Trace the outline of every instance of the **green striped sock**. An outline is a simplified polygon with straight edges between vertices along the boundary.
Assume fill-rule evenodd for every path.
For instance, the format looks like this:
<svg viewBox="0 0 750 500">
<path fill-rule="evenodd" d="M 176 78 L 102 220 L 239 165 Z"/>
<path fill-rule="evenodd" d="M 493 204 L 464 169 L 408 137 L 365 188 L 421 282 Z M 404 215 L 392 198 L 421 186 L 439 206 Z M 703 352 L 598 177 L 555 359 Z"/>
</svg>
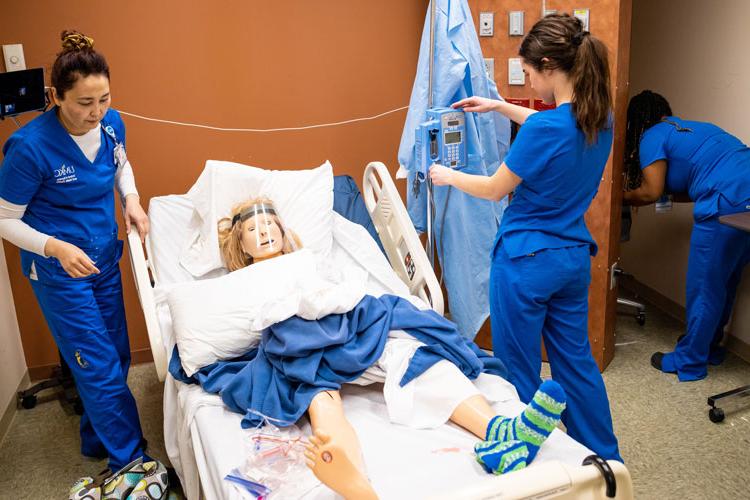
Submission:
<svg viewBox="0 0 750 500">
<path fill-rule="evenodd" d="M 520 440 L 527 445 L 529 453 L 528 462 L 532 461 L 536 455 L 541 445 L 555 428 L 566 405 L 566 396 L 564 391 L 558 383 L 551 380 L 547 380 L 541 384 L 531 401 L 520 415 L 512 419 L 500 416 L 493 417 L 489 422 L 485 439 L 489 441 L 498 441 L 502 442 L 516 440 Z"/>
<path fill-rule="evenodd" d="M 476 444 L 474 448 L 477 460 L 487 472 L 500 475 L 508 472 L 521 469 L 527 466 L 528 448 L 524 443 L 516 440 L 502 442 L 496 441 L 483 441 Z"/>
</svg>

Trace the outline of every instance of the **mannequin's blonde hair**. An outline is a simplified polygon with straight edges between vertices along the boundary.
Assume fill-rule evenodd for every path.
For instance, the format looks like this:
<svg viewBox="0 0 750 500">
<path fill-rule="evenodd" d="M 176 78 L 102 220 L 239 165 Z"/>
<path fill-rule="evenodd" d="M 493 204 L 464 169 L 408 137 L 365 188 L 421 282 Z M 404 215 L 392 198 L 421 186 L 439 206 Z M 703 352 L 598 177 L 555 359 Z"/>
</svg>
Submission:
<svg viewBox="0 0 750 500">
<path fill-rule="evenodd" d="M 253 264 L 253 258 L 244 251 L 241 244 L 242 222 L 232 224 L 233 218 L 254 205 L 263 203 L 273 205 L 272 201 L 267 198 L 254 198 L 238 204 L 233 207 L 230 216 L 220 219 L 218 223 L 218 232 L 220 251 L 225 265 L 230 272 L 238 270 Z M 303 247 L 295 232 L 288 229 L 285 230 L 277 215 L 270 215 L 279 227 L 282 233 L 283 240 L 282 253 L 286 254 Z"/>
</svg>

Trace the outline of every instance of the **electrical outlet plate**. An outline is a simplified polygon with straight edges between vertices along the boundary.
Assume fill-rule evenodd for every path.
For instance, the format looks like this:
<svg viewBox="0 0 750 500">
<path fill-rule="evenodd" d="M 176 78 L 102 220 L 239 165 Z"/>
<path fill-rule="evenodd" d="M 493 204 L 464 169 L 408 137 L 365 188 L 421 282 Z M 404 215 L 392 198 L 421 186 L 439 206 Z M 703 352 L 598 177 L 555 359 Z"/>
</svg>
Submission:
<svg viewBox="0 0 750 500">
<path fill-rule="evenodd" d="M 521 58 L 508 58 L 508 77 L 510 85 L 525 85 L 525 75 L 522 68 L 521 62 Z"/>
<path fill-rule="evenodd" d="M 8 44 L 2 46 L 5 63 L 6 72 L 25 70 L 26 67 L 22 44 Z"/>
<path fill-rule="evenodd" d="M 484 58 L 484 61 L 488 78 L 492 81 L 496 80 L 495 79 L 494 62 L 494 58 Z"/>
<path fill-rule="evenodd" d="M 509 11 L 509 36 L 522 36 L 524 33 L 524 11 Z"/>
<path fill-rule="evenodd" d="M 618 281 L 619 259 L 613 263 L 610 269 L 610 290 L 614 289 L 617 285 Z"/>
<path fill-rule="evenodd" d="M 479 19 L 479 36 L 494 36 L 494 12 L 480 12 Z"/>
</svg>

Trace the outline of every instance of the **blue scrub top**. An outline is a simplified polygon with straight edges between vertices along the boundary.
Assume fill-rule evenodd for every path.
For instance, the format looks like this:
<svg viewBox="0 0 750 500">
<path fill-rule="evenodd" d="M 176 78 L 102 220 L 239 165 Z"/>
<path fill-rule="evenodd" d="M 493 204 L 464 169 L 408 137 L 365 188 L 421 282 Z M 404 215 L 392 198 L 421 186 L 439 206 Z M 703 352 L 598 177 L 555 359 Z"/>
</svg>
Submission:
<svg viewBox="0 0 750 500">
<path fill-rule="evenodd" d="M 718 215 L 720 202 L 738 207 L 750 201 L 750 149 L 738 139 L 715 125 L 708 123 L 682 120 L 678 117 L 668 117 L 664 121 L 653 126 L 644 132 L 640 142 L 640 165 L 644 168 L 659 160 L 667 160 L 667 171 L 664 189 L 669 193 L 687 193 L 695 203 L 694 216 L 695 220 L 703 220 Z"/>
<path fill-rule="evenodd" d="M 114 209 L 114 179 L 116 168 L 114 157 L 115 140 L 104 130 L 109 125 L 118 142 L 125 142 L 125 128 L 118 112 L 110 109 L 102 121 L 102 137 L 101 146 L 94 162 L 90 162 L 59 121 L 54 108 L 31 121 L 12 135 L 3 147 L 4 158 L 0 167 L 0 197 L 11 203 L 28 206 L 22 220 L 36 230 L 75 244 L 91 241 L 101 241 L 114 238 L 117 232 Z"/>
<path fill-rule="evenodd" d="M 596 254 L 597 246 L 584 222 L 584 215 L 596 194 L 611 149 L 613 137 L 611 126 L 599 132 L 595 144 L 588 145 L 584 134 L 577 124 L 570 103 L 565 103 L 555 109 L 536 113 L 528 117 L 521 128 L 505 159 L 507 167 L 522 179 L 514 193 L 512 201 L 506 210 L 498 234 L 497 239 L 511 258 L 529 254 L 540 250 L 585 245 L 589 245 L 591 256 Z"/>
</svg>

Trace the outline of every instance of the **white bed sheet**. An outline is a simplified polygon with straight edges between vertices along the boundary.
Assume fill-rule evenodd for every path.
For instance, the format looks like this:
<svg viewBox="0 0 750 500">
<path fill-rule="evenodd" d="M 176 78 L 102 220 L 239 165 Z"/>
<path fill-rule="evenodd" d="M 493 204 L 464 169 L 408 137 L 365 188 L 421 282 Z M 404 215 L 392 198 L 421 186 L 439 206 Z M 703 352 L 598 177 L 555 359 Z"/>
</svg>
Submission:
<svg viewBox="0 0 750 500">
<path fill-rule="evenodd" d="M 461 483 L 478 481 L 488 477 L 473 458 L 472 450 L 476 439 L 467 432 L 452 424 L 429 430 L 416 430 L 389 422 L 381 385 L 364 387 L 346 385 L 342 391 L 346 413 L 359 435 L 370 478 L 382 498 L 424 498 L 460 487 Z M 165 383 L 164 400 L 165 443 L 170 460 L 180 476 L 188 498 L 229 499 L 242 498 L 233 486 L 222 478 L 231 470 L 245 462 L 245 448 L 242 442 L 246 435 L 240 426 L 241 415 L 228 411 L 218 396 L 208 394 L 198 387 L 177 383 L 169 374 Z M 149 244 L 150 256 L 158 285 L 156 290 L 157 310 L 165 347 L 170 355 L 174 344 L 169 312 L 162 291 L 171 284 L 194 279 L 178 264 L 177 257 L 186 243 L 184 239 L 191 224 L 192 206 L 184 196 L 173 195 L 152 199 L 149 209 L 152 230 Z M 555 460 L 577 466 L 592 452 L 562 432 L 556 430 L 540 451 L 534 463 Z M 383 276 L 381 263 L 374 259 L 366 265 L 383 282 L 370 284 L 375 288 L 382 286 L 383 292 L 399 289 L 409 291 L 389 268 L 390 275 Z M 499 415 L 516 415 L 524 406 L 515 399 L 493 404 Z M 303 498 L 337 498 L 332 492 L 321 485 Z M 351 246 L 357 242 L 349 241 L 341 244 Z M 309 426 L 302 429 L 309 434 Z"/>
<path fill-rule="evenodd" d="M 377 388 L 348 385 L 341 390 L 347 417 L 357 430 L 369 476 L 382 499 L 409 499 L 430 498 L 457 488 L 462 484 L 482 480 L 488 476 L 474 459 L 472 449 L 477 440 L 467 432 L 452 424 L 429 430 L 417 430 L 389 423 L 385 403 Z M 204 406 L 195 415 L 191 430 L 194 449 L 202 449 L 198 465 L 206 498 L 241 499 L 234 486 L 222 479 L 227 473 L 245 461 L 244 446 L 238 446 L 246 437 L 239 425 L 242 416 L 230 412 L 221 406 Z M 557 460 L 578 465 L 591 452 L 557 429 L 541 449 L 535 464 L 551 460 Z M 524 407 L 518 400 L 494 405 L 498 413 L 515 415 Z M 332 491 L 321 485 L 302 498 L 315 499 L 337 498 Z M 309 425 L 300 423 L 303 432 L 310 434 Z"/>
</svg>

